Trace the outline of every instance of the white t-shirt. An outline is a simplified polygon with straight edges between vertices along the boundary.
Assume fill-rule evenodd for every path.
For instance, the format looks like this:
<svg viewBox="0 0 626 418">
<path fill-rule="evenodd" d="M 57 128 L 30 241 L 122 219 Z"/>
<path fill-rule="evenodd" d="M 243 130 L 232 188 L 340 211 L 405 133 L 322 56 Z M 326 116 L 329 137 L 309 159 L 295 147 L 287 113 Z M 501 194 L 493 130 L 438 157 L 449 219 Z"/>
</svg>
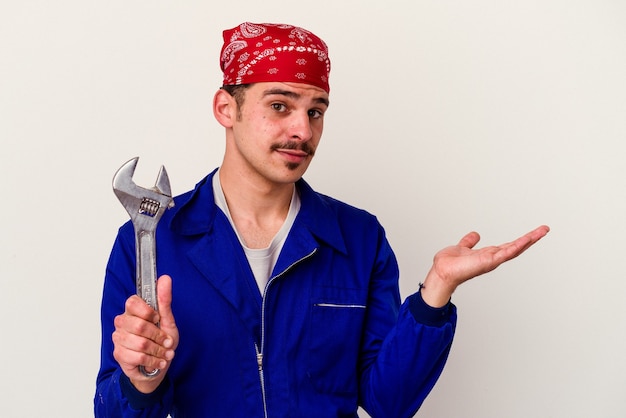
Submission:
<svg viewBox="0 0 626 418">
<path fill-rule="evenodd" d="M 252 249 L 247 247 L 238 232 L 230 214 L 224 193 L 219 180 L 219 169 L 213 177 L 213 183 L 214 197 L 216 204 L 228 218 L 240 241 L 245 253 L 261 294 L 263 295 L 267 284 L 271 276 L 274 267 L 289 232 L 299 211 L 301 202 L 295 186 L 293 192 L 288 214 L 281 228 L 273 238 L 268 247 L 260 249 Z"/>
</svg>

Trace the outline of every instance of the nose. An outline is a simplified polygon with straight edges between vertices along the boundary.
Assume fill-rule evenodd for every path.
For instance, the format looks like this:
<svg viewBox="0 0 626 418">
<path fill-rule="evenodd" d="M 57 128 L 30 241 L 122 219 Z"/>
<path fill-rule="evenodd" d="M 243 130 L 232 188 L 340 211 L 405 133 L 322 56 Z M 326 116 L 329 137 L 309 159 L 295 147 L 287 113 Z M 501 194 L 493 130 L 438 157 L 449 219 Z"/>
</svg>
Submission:
<svg viewBox="0 0 626 418">
<path fill-rule="evenodd" d="M 294 112 L 290 120 L 290 135 L 292 139 L 300 141 L 305 142 L 311 139 L 313 135 L 310 118 L 307 112 Z"/>
</svg>

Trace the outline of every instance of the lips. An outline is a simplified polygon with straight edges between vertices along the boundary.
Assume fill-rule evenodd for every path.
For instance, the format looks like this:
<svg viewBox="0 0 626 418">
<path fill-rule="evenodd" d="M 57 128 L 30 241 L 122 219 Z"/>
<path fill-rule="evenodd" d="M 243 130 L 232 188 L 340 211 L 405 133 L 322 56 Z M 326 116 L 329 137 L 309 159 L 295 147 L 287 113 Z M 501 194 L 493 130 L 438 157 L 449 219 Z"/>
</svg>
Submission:
<svg viewBox="0 0 626 418">
<path fill-rule="evenodd" d="M 300 163 L 310 156 L 312 157 L 314 154 L 314 150 L 306 143 L 301 144 L 293 142 L 289 142 L 282 144 L 277 144 L 272 147 L 273 150 L 281 154 L 288 162 L 293 163 Z"/>
<path fill-rule="evenodd" d="M 290 162 L 298 163 L 304 161 L 311 153 L 302 150 L 288 149 L 282 148 L 278 148 L 274 150 L 278 152 Z"/>
</svg>

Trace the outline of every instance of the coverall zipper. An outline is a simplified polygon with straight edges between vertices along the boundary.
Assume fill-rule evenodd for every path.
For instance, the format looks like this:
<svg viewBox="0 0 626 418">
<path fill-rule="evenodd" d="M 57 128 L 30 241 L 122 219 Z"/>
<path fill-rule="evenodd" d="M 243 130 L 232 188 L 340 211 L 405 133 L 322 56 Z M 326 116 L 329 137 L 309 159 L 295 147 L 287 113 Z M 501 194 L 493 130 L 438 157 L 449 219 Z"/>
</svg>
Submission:
<svg viewBox="0 0 626 418">
<path fill-rule="evenodd" d="M 315 254 L 318 248 L 314 248 L 312 252 L 305 256 L 295 261 L 279 274 L 269 279 L 264 290 L 262 301 L 261 318 L 261 341 L 260 346 L 255 342 L 256 357 L 258 368 L 261 387 L 261 391 L 263 403 L 264 417 L 268 418 L 266 394 L 263 359 L 265 346 L 265 315 L 267 295 L 269 288 L 274 281 L 280 278 L 292 268 L 301 262 L 309 258 Z"/>
</svg>

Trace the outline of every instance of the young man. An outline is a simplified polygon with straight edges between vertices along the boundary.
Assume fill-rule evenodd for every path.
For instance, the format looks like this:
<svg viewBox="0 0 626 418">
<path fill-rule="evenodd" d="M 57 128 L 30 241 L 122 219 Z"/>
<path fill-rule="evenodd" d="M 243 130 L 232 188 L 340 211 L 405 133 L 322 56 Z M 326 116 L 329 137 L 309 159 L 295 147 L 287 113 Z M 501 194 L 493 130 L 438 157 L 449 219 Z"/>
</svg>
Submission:
<svg viewBox="0 0 626 418">
<path fill-rule="evenodd" d="M 213 109 L 216 120 L 226 129 L 226 148 L 222 165 L 189 192 L 176 198 L 176 207 L 166 212 L 157 231 L 159 313 L 155 312 L 135 294 L 135 259 L 133 226 L 129 223 L 121 227 L 107 267 L 102 308 L 102 361 L 95 399 L 95 416 L 164 417 L 356 417 L 359 404 L 374 417 L 413 417 L 440 375 L 451 347 L 457 314 L 449 299 L 458 285 L 520 254 L 549 232 L 542 226 L 509 244 L 474 250 L 480 236 L 468 233 L 457 245 L 440 251 L 418 292 L 401 304 L 398 286 L 398 265 L 381 227 L 373 215 L 313 191 L 302 178 L 314 155 L 322 134 L 324 117 L 329 105 L 329 62 L 326 44 L 311 32 L 289 25 L 244 23 L 225 32 L 221 61 L 225 86 L 214 95 Z M 138 366 L 161 371 L 153 378 L 141 374 Z"/>
</svg>

